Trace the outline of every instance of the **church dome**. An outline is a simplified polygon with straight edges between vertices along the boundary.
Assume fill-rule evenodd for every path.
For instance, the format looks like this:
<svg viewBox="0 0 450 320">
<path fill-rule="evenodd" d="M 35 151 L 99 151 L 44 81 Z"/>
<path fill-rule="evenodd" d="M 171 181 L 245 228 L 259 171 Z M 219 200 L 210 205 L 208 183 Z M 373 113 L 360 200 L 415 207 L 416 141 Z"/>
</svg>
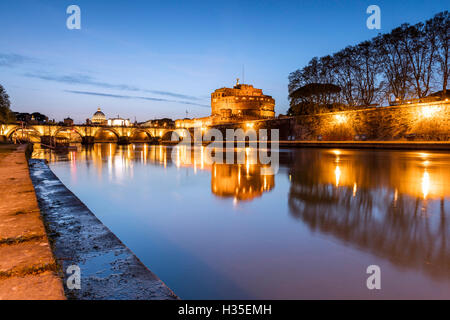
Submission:
<svg viewBox="0 0 450 320">
<path fill-rule="evenodd" d="M 92 123 L 105 123 L 106 121 L 106 117 L 104 113 L 102 112 L 100 108 L 98 108 L 97 112 L 95 112 L 92 118 Z"/>
</svg>

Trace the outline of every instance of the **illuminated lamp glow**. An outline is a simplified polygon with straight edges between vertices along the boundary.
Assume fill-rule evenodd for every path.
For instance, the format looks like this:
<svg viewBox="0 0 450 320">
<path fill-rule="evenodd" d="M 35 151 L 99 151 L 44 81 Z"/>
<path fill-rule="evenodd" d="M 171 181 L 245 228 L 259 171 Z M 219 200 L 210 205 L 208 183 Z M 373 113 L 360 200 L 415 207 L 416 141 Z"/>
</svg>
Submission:
<svg viewBox="0 0 450 320">
<path fill-rule="evenodd" d="M 334 115 L 334 120 L 335 118 L 336 123 L 341 124 L 342 124 L 346 122 L 347 122 L 347 117 L 344 115 Z"/>
<path fill-rule="evenodd" d="M 436 114 L 440 109 L 439 107 L 435 106 L 425 106 L 421 108 L 421 112 L 420 112 L 422 117 L 425 118 L 431 118 L 435 116 Z"/>
</svg>

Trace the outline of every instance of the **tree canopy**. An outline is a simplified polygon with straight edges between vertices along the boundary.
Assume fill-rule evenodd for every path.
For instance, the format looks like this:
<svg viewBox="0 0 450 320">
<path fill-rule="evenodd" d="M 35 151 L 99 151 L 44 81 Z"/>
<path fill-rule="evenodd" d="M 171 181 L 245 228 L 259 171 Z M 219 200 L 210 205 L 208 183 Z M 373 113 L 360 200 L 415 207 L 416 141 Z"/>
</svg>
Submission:
<svg viewBox="0 0 450 320">
<path fill-rule="evenodd" d="M 396 100 L 401 102 L 410 99 L 421 99 L 428 96 L 434 91 L 442 90 L 442 97 L 446 97 L 449 69 L 449 53 L 450 19 L 448 10 L 437 14 L 429 20 L 412 25 L 404 24 L 385 34 L 380 34 L 376 37 L 353 46 L 349 46 L 331 55 L 311 59 L 307 65 L 289 74 L 289 84 L 290 114 L 305 114 L 320 112 L 327 109 L 339 108 L 350 109 Z M 339 87 L 339 91 L 328 90 L 332 85 Z"/>
<path fill-rule="evenodd" d="M 10 102 L 9 97 L 6 91 L 2 85 L 0 85 L 0 123 L 8 123 L 12 121 L 14 117 L 10 109 Z"/>
<path fill-rule="evenodd" d="M 332 102 L 334 96 L 341 92 L 341 88 L 337 85 L 326 83 L 309 83 L 297 89 L 290 93 L 290 99 L 296 103 L 294 103 L 295 107 L 289 109 L 288 113 L 289 115 L 314 113 L 322 111 L 332 111 L 335 107 Z"/>
</svg>

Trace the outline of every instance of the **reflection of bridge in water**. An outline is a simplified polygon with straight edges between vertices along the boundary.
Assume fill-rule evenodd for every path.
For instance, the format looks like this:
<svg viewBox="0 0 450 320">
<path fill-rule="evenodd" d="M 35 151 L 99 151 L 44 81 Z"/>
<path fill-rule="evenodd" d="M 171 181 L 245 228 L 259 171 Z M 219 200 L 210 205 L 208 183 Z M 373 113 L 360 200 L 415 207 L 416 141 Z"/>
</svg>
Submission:
<svg viewBox="0 0 450 320">
<path fill-rule="evenodd" d="M 450 165 L 448 155 L 418 153 L 414 156 L 404 152 L 390 153 L 340 151 L 330 152 L 316 150 L 309 152 L 297 152 L 295 165 L 291 168 L 290 173 L 292 182 L 289 195 L 289 206 L 293 216 L 300 219 L 311 228 L 384 258 L 399 266 L 423 270 L 434 277 L 450 279 L 450 218 L 445 209 L 450 195 Z"/>
<path fill-rule="evenodd" d="M 183 130 L 172 128 L 160 127 L 162 128 L 154 127 L 128 126 L 120 127 L 114 126 L 78 125 L 69 126 L 53 125 L 28 125 L 10 124 L 10 125 L 0 125 L 0 136 L 3 136 L 10 140 L 16 139 L 47 144 L 51 144 L 59 140 L 63 140 L 71 142 L 79 142 L 85 144 L 91 144 L 97 142 L 116 142 L 120 144 L 127 144 L 131 142 L 150 142 L 164 140 L 170 141 L 173 132 L 177 132 L 181 137 L 186 134 Z"/>
<path fill-rule="evenodd" d="M 131 169 L 133 162 L 150 163 L 154 165 L 184 167 L 192 168 L 194 172 L 201 171 L 211 171 L 211 192 L 215 195 L 222 198 L 231 198 L 235 201 L 250 200 L 261 196 L 275 187 L 275 180 L 273 175 L 261 174 L 262 168 L 268 166 L 257 163 L 253 152 L 246 152 L 249 148 L 241 150 L 245 155 L 245 161 L 241 164 L 224 164 L 214 163 L 204 145 L 193 148 L 183 146 L 177 146 L 170 148 L 161 145 L 133 144 L 126 146 L 118 146 L 114 143 L 96 144 L 90 147 L 86 146 L 81 148 L 78 152 L 68 152 L 67 156 L 70 161 L 85 160 L 99 170 L 99 177 L 102 170 L 106 169 L 112 172 Z M 64 155 L 38 149 L 34 151 L 40 157 L 52 162 Z M 191 148 L 193 152 L 186 152 Z"/>
</svg>

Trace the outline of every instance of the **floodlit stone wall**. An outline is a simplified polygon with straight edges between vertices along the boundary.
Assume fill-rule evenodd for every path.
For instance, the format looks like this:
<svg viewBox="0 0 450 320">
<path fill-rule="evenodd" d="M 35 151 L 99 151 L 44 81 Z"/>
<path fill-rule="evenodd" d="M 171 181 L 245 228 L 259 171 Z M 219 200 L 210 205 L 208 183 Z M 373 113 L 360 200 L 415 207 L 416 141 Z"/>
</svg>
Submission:
<svg viewBox="0 0 450 320">
<path fill-rule="evenodd" d="M 331 141 L 354 140 L 382 140 L 386 141 L 399 140 L 432 140 L 443 141 L 450 140 L 450 102 L 444 102 L 422 103 L 411 105 L 410 104 L 398 106 L 373 108 L 360 110 L 330 113 L 311 116 L 299 116 L 294 118 L 290 139 L 301 140 L 316 140 Z"/>
</svg>

